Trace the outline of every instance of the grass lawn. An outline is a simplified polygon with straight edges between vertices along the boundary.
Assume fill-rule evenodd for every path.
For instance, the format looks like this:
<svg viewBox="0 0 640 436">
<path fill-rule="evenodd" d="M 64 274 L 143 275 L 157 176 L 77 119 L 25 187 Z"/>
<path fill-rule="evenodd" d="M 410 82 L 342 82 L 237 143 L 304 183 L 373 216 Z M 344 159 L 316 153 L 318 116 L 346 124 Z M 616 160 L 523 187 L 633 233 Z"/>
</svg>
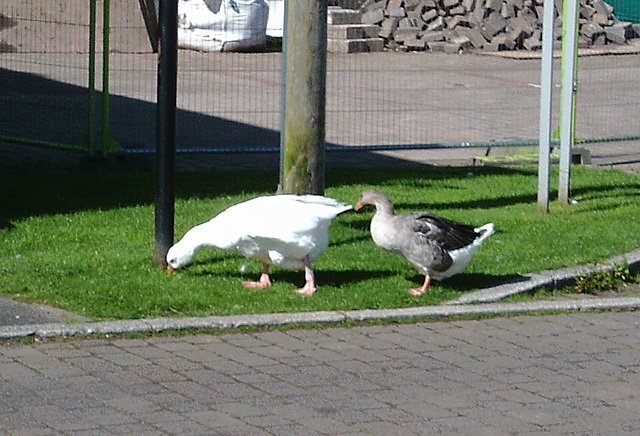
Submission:
<svg viewBox="0 0 640 436">
<path fill-rule="evenodd" d="M 273 287 L 262 290 L 242 288 L 240 280 L 256 280 L 261 270 L 260 262 L 213 249 L 203 249 L 193 264 L 170 275 L 153 265 L 154 179 L 153 174 L 114 173 L 80 174 L 25 174 L 0 176 L 0 293 L 20 301 L 47 303 L 97 320 L 171 316 L 187 316 L 375 308 L 392 308 L 436 304 L 472 290 L 496 284 L 524 273 L 579 264 L 591 263 L 640 247 L 640 177 L 616 171 L 574 167 L 572 174 L 572 197 L 578 204 L 563 206 L 553 202 L 551 214 L 543 217 L 536 212 L 537 173 L 535 168 L 422 168 L 395 170 L 335 170 L 327 172 L 327 195 L 355 205 L 362 189 L 374 186 L 390 195 L 398 212 L 426 210 L 475 226 L 494 221 L 497 231 L 478 251 L 470 266 L 461 274 L 443 282 L 438 282 L 422 297 L 410 297 L 407 288 L 420 285 L 423 279 L 404 259 L 375 247 L 367 229 L 373 212 L 341 214 L 332 224 L 330 248 L 313 264 L 319 289 L 310 299 L 292 292 L 304 283 L 303 272 L 272 268 Z M 256 196 L 273 192 L 277 183 L 277 173 L 187 173 L 177 175 L 176 240 L 191 227 L 205 221 L 228 206 Z"/>
</svg>

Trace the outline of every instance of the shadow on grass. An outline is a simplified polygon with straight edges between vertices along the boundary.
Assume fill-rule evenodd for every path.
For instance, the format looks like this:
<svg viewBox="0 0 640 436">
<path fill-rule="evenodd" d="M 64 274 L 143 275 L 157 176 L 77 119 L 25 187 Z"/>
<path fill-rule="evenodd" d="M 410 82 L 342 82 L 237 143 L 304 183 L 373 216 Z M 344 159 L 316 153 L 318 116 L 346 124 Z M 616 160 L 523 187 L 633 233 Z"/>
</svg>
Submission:
<svg viewBox="0 0 640 436">
<path fill-rule="evenodd" d="M 466 273 L 462 272 L 452 277 L 442 281 L 434 281 L 434 286 L 445 286 L 461 292 L 466 292 L 472 290 L 482 289 L 499 285 L 506 283 L 511 283 L 523 280 L 521 276 L 515 275 L 501 275 L 479 274 Z M 422 285 L 425 276 L 419 275 L 414 275 L 408 278 L 411 281 L 419 285 Z"/>
<path fill-rule="evenodd" d="M 394 274 L 392 270 L 350 270 L 350 271 L 326 269 L 322 269 L 313 271 L 318 284 L 333 286 L 339 286 L 347 284 L 357 283 L 371 279 L 384 278 Z M 260 274 L 258 267 L 255 272 L 223 271 L 218 271 L 207 268 L 207 265 L 221 262 L 223 259 L 213 259 L 210 261 L 205 261 L 196 263 L 175 272 L 174 274 L 183 274 L 195 277 L 222 277 L 226 278 L 230 277 L 238 279 L 240 281 L 254 281 L 258 279 Z M 302 286 L 304 283 L 304 270 L 287 270 L 276 267 L 272 267 L 269 273 L 273 283 L 274 281 L 288 283 L 295 286 Z M 260 263 L 254 260 L 248 260 L 247 262 Z"/>
<path fill-rule="evenodd" d="M 10 221 L 36 215 L 42 215 L 153 204 L 155 179 L 152 173 L 141 171 L 150 165 L 134 165 L 125 165 L 131 172 L 119 172 L 117 165 L 110 172 L 96 171 L 90 164 L 79 173 L 47 174 L 47 162 L 40 162 L 41 171 L 0 175 L 0 228 L 7 228 Z M 9 136 L 78 145 L 87 131 L 86 110 L 87 88 L 50 79 L 41 75 L 0 68 L 0 94 L 8 96 L 0 104 L 0 110 L 18 116 L 8 119 L 3 133 Z M 326 176 L 327 186 L 362 185 L 384 188 L 390 184 L 406 184 L 408 188 L 445 187 L 450 182 L 469 178 L 470 171 L 476 176 L 517 174 L 535 176 L 535 169 L 510 167 L 447 168 L 409 163 L 397 158 L 375 154 L 375 159 L 385 171 L 339 167 L 329 169 Z M 240 148 L 250 150 L 266 147 L 278 148 L 280 132 L 207 114 L 179 109 L 178 114 L 178 136 L 181 148 L 200 147 L 204 144 L 212 144 L 227 149 Z M 206 198 L 244 193 L 275 192 L 279 177 L 276 169 L 178 174 L 176 186 L 177 198 Z M 111 133 L 123 148 L 152 150 L 155 146 L 156 104 L 141 99 L 114 95 L 110 99 Z M 440 210 L 451 208 L 490 208 L 535 201 L 536 188 L 532 185 L 531 194 L 495 197 L 489 192 L 486 199 L 471 201 L 424 202 L 410 204 L 398 203 L 397 208 Z M 572 190 L 576 195 L 613 192 L 614 187 L 593 188 L 588 186 Z M 242 154 L 243 158 L 267 165 L 258 151 Z M 37 148 L 27 147 L 19 158 L 28 160 L 37 155 Z M 0 166 L 2 172 L 11 166 L 11 158 Z M 202 161 L 208 158 L 206 154 L 199 154 L 193 160 Z M 365 157 L 373 156 L 368 152 L 340 152 L 345 153 L 360 153 Z M 640 191 L 640 184 L 629 188 Z M 97 105 L 99 119 L 101 105 Z"/>
<path fill-rule="evenodd" d="M 371 280 L 382 279 L 397 275 L 398 271 L 394 269 L 354 269 L 350 270 L 320 269 L 313 269 L 318 286 L 327 286 L 338 287 L 346 285 L 357 284 Z M 215 267 L 225 261 L 225 257 L 214 257 L 206 260 L 197 261 L 174 273 L 193 277 L 234 278 L 239 281 L 253 281 L 258 280 L 260 273 L 259 262 L 252 259 L 245 259 L 251 263 L 252 272 L 247 272 L 219 270 Z M 443 287 L 461 293 L 524 280 L 520 275 L 497 275 L 464 273 L 464 272 L 443 281 L 434 281 L 432 287 Z M 304 270 L 288 270 L 272 266 L 270 270 L 271 282 L 286 283 L 299 288 L 304 284 Z M 402 274 L 408 282 L 415 283 L 417 287 L 423 284 L 424 275 L 413 274 L 411 268 L 408 264 L 406 274 Z"/>
<path fill-rule="evenodd" d="M 0 194 L 0 228 L 7 228 L 10 221 L 36 215 L 45 215 L 90 210 L 154 204 L 155 178 L 148 170 L 153 167 L 154 155 L 123 155 L 110 160 L 107 166 L 96 165 L 95 159 L 90 159 L 74 173 L 49 173 L 58 155 L 50 154 L 44 159 L 38 155 L 39 148 L 17 145 L 0 165 L 0 184 L 3 188 Z M 177 198 L 209 198 L 233 194 L 275 192 L 279 177 L 276 166 L 268 163 L 260 149 L 279 149 L 279 131 L 196 112 L 178 109 L 177 136 L 181 149 L 198 148 L 211 144 L 222 149 L 250 151 L 239 155 L 243 161 L 255 161 L 258 170 L 178 174 L 176 184 Z M 0 102 L 0 112 L 17 116 L 8 118 L 2 134 L 8 137 L 76 145 L 82 143 L 87 133 L 88 120 L 86 112 L 88 93 L 87 88 L 51 79 L 41 75 L 0 68 L 0 94 L 8 96 Z M 373 156 L 382 167 L 395 166 L 395 170 L 379 171 L 338 168 L 327 172 L 327 186 L 338 186 L 356 183 L 374 185 L 411 178 L 421 186 L 440 183 L 444 180 L 468 177 L 466 169 L 444 169 L 427 165 L 409 164 L 400 159 L 360 151 L 339 153 L 359 153 L 365 163 Z M 123 149 L 137 149 L 153 150 L 155 146 L 156 104 L 142 99 L 113 95 L 110 99 L 110 132 Z M 190 156 L 196 168 L 206 160 L 209 168 L 216 168 L 216 159 L 204 153 Z M 29 172 L 10 172 L 13 163 L 19 160 L 34 161 L 33 167 L 27 165 Z M 512 169 L 494 168 L 481 171 L 506 174 Z M 415 166 L 411 171 L 397 167 L 405 164 Z M 101 106 L 98 102 L 96 117 L 100 118 Z M 225 154 L 216 154 L 223 162 Z"/>
<path fill-rule="evenodd" d="M 0 202 L 3 206 L 0 212 L 0 228 L 7 228 L 11 220 L 22 219 L 31 216 L 50 215 L 89 210 L 102 210 L 141 205 L 151 205 L 154 201 L 155 177 L 152 173 L 112 172 L 99 172 L 95 173 L 69 173 L 59 174 L 45 173 L 13 174 L 0 176 L 0 185 L 4 186 L 0 194 Z M 176 186 L 176 198 L 182 199 L 205 198 L 214 198 L 227 195 L 273 192 L 278 180 L 278 173 L 271 171 L 252 171 L 249 178 L 243 171 L 235 172 L 207 172 L 181 173 L 177 175 Z M 342 177 L 339 170 L 331 171 L 331 186 L 342 186 L 354 183 L 374 186 L 386 180 L 397 182 L 406 177 L 430 177 L 420 168 L 400 170 L 391 169 L 379 171 L 351 169 L 346 177 Z M 452 177 L 458 177 L 460 169 L 438 169 L 437 174 L 440 179 L 450 172 Z M 514 197 L 510 199 L 500 199 L 500 203 L 519 202 L 527 199 Z M 491 169 L 490 174 L 509 174 L 515 170 L 504 170 L 498 171 Z M 466 207 L 479 207 L 475 202 L 471 202 Z"/>
</svg>

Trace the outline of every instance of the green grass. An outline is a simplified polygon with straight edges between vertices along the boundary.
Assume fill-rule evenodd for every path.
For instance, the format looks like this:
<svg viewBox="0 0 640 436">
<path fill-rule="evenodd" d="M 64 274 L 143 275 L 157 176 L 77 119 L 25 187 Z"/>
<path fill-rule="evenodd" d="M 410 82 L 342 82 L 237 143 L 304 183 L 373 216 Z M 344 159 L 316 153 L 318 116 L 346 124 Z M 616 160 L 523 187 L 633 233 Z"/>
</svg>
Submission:
<svg viewBox="0 0 640 436">
<path fill-rule="evenodd" d="M 536 203 L 537 177 L 535 168 L 422 168 L 406 170 L 339 170 L 327 172 L 327 195 L 354 204 L 363 188 L 376 187 L 391 195 L 398 211 L 427 210 L 474 226 L 494 221 L 498 232 L 486 241 L 464 273 L 436 285 L 422 297 L 411 297 L 406 290 L 422 283 L 422 279 L 404 259 L 376 248 L 367 230 L 372 213 L 345 213 L 335 220 L 331 229 L 331 246 L 314 264 L 319 289 L 310 299 L 292 292 L 303 284 L 303 272 L 272 268 L 273 287 L 262 290 L 244 289 L 239 281 L 258 278 L 261 268 L 260 262 L 213 249 L 201 250 L 192 265 L 171 275 L 153 265 L 154 177 L 150 174 L 120 173 L 0 176 L 0 293 L 22 301 L 47 303 L 97 320 L 171 316 L 195 316 L 252 313 L 406 307 L 439 303 L 475 289 L 494 285 L 524 273 L 579 264 L 591 263 L 640 247 L 640 178 L 617 171 L 574 167 L 572 174 L 572 197 L 579 203 L 566 207 L 553 202 L 549 216 L 538 215 Z M 188 173 L 177 176 L 176 237 L 233 204 L 274 190 L 278 179 L 276 173 Z"/>
</svg>

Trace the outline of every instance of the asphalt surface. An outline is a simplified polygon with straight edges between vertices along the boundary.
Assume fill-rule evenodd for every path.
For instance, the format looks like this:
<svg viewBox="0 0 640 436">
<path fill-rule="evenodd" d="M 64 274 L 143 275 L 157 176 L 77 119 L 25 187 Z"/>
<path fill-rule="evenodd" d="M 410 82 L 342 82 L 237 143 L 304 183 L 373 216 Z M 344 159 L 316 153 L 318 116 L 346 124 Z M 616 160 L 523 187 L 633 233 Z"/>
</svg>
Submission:
<svg viewBox="0 0 640 436">
<path fill-rule="evenodd" d="M 19 302 L 0 296 L 0 326 L 15 326 L 51 323 L 67 323 L 73 321 L 88 321 L 88 319 L 66 311 L 45 305 L 28 304 Z"/>
<path fill-rule="evenodd" d="M 0 300 L 0 338 L 15 338 L 0 343 L 0 435 L 98 435 L 109 434 L 294 435 L 485 434 L 640 434 L 640 321 L 639 298 L 595 298 L 528 303 L 500 303 L 501 296 L 538 286 L 562 284 L 591 267 L 540 273 L 475 294 L 475 298 L 439 306 L 390 311 L 362 311 L 205 318 L 136 320 L 92 323 L 56 309 Z M 89 161 L 77 154 L 0 143 L 0 158 L 4 171 L 71 171 L 91 165 L 116 170 L 131 164 L 125 160 Z M 377 153 L 334 153 L 327 157 L 330 165 L 402 166 L 406 164 L 470 164 L 478 150 L 409 150 Z M 589 144 L 593 164 L 639 173 L 640 149 L 638 141 Z M 249 168 L 253 165 L 277 165 L 277 155 L 265 154 L 260 160 L 237 154 L 227 156 L 181 155 L 178 168 Z M 417 323 L 376 325 L 362 322 L 395 319 L 421 319 Z M 317 322 L 318 328 L 278 329 L 277 325 Z M 149 335 L 149 331 L 191 329 L 182 335 Z M 194 333 L 203 328 L 222 329 L 220 334 Z M 240 326 L 262 327 L 253 333 L 241 332 Z M 636 267 L 640 252 L 626 254 Z"/>
</svg>

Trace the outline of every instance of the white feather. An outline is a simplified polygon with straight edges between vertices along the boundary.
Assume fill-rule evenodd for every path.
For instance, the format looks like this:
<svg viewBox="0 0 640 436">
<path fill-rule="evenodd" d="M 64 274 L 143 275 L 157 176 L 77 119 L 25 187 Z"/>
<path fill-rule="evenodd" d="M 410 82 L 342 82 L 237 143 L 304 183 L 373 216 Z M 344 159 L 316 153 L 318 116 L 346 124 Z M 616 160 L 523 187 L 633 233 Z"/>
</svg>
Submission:
<svg viewBox="0 0 640 436">
<path fill-rule="evenodd" d="M 494 223 L 489 223 L 474 229 L 477 232 L 482 234 L 471 243 L 471 244 L 456 250 L 448 251 L 449 255 L 452 259 L 452 264 L 446 271 L 439 273 L 434 271 L 431 276 L 437 280 L 442 280 L 453 276 L 461 272 L 470 262 L 479 246 L 483 243 L 483 241 L 495 232 Z"/>
<path fill-rule="evenodd" d="M 266 263 L 289 269 L 303 269 L 302 259 L 309 255 L 310 262 L 321 255 L 327 248 L 329 241 L 328 232 L 331 221 L 339 214 L 352 208 L 331 198 L 312 195 L 277 195 L 259 197 L 230 207 L 209 221 L 194 227 L 185 234 L 183 238 L 170 249 L 167 255 L 167 261 L 172 268 L 177 269 L 191 262 L 198 251 L 204 247 L 216 247 L 224 250 L 239 252 L 249 258 L 256 258 Z"/>
</svg>

